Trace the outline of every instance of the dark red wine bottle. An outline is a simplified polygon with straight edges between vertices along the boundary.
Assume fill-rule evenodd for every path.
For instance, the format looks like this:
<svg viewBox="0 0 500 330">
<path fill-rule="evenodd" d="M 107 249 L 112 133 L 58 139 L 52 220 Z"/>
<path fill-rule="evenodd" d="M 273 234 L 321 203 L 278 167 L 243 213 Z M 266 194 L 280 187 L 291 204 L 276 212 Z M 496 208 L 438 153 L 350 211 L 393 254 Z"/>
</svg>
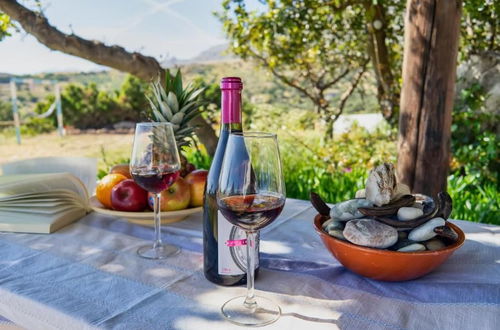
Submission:
<svg viewBox="0 0 500 330">
<path fill-rule="evenodd" d="M 204 200 L 203 229 L 204 263 L 204 273 L 206 278 L 213 283 L 226 286 L 246 284 L 246 260 L 245 231 L 231 224 L 222 214 L 218 208 L 216 197 L 222 163 L 225 153 L 228 139 L 230 132 L 242 132 L 241 107 L 241 93 L 243 85 L 239 77 L 224 77 L 221 82 L 221 101 L 222 105 L 221 122 L 221 128 L 217 148 L 208 175 Z M 249 158 L 246 149 L 243 144 L 241 149 L 227 157 L 240 157 L 242 162 Z M 258 269 L 258 257 L 256 263 L 256 276 Z"/>
</svg>

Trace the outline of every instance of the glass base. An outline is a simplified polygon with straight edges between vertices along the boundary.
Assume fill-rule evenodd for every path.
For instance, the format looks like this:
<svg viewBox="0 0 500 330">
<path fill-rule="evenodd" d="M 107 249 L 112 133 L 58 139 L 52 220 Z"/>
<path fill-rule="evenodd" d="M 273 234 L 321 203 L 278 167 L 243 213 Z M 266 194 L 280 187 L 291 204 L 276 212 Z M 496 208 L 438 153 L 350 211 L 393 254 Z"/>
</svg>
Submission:
<svg viewBox="0 0 500 330">
<path fill-rule="evenodd" d="M 279 319 L 281 315 L 281 310 L 279 306 L 270 300 L 266 298 L 258 296 L 255 296 L 256 305 L 252 308 L 244 305 L 246 297 L 241 295 L 240 297 L 236 297 L 226 302 L 221 308 L 222 313 L 227 320 L 237 325 L 244 326 L 264 326 L 272 323 Z"/>
<path fill-rule="evenodd" d="M 137 251 L 137 253 L 140 257 L 148 259 L 152 259 L 156 260 L 163 259 L 177 254 L 181 251 L 178 247 L 171 245 L 163 244 L 154 248 L 153 245 L 148 245 L 140 247 Z"/>
</svg>

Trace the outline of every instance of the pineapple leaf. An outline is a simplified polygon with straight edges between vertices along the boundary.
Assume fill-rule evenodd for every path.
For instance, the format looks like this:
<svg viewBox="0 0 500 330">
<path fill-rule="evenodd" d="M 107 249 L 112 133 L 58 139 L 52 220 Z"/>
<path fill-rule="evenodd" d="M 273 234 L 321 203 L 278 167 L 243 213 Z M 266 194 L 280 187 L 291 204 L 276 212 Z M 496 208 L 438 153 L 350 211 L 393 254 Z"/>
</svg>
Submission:
<svg viewBox="0 0 500 330">
<path fill-rule="evenodd" d="M 190 93 L 191 95 L 187 98 L 186 102 L 189 102 L 197 98 L 205 89 L 206 88 L 200 88 L 200 89 L 193 91 L 195 92 Z"/>
<path fill-rule="evenodd" d="M 163 115 L 158 111 L 154 109 L 153 108 L 153 112 L 155 116 L 158 120 L 159 121 L 164 122 L 168 122 L 164 116 L 163 118 Z"/>
<path fill-rule="evenodd" d="M 174 124 L 181 124 L 184 117 L 184 113 L 180 112 L 177 113 L 172 117 L 171 122 Z"/>
<path fill-rule="evenodd" d="M 177 113 L 179 110 L 179 105 L 177 97 L 174 93 L 170 91 L 166 99 L 166 103 L 168 104 L 171 109 L 173 113 Z"/>
<path fill-rule="evenodd" d="M 174 90 L 175 94 L 179 95 L 183 92 L 182 83 L 182 78 L 181 74 L 180 69 L 178 69 L 175 77 L 173 80 L 173 84 L 172 89 Z"/>
</svg>

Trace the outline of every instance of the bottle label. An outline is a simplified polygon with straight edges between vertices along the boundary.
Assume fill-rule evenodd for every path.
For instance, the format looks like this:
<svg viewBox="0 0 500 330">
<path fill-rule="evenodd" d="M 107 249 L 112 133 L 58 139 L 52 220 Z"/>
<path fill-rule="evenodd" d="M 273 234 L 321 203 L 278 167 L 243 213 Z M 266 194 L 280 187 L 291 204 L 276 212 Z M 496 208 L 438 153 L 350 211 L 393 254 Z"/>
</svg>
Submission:
<svg viewBox="0 0 500 330">
<path fill-rule="evenodd" d="M 247 258 L 246 245 L 247 243 L 245 231 L 231 224 L 219 210 L 218 215 L 217 224 L 218 238 L 218 271 L 219 275 L 241 275 L 246 273 L 246 266 Z M 257 269 L 259 263 L 258 253 L 259 249 L 259 235 L 257 235 L 256 242 L 256 249 L 257 257 L 255 265 Z"/>
</svg>

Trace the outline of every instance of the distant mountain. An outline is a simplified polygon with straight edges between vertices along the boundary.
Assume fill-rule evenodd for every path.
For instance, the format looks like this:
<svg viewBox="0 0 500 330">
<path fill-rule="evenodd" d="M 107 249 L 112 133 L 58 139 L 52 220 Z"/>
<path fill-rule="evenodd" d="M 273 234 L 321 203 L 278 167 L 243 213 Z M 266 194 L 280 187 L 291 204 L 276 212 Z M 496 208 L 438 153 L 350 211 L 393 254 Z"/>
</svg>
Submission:
<svg viewBox="0 0 500 330">
<path fill-rule="evenodd" d="M 223 62 L 227 62 L 237 60 L 237 57 L 227 52 L 229 45 L 227 44 L 222 44 L 211 47 L 192 58 L 188 59 L 178 59 L 174 57 L 170 58 L 166 60 L 161 63 L 163 67 L 167 67 L 180 66 L 188 64 L 203 64 Z"/>
</svg>

